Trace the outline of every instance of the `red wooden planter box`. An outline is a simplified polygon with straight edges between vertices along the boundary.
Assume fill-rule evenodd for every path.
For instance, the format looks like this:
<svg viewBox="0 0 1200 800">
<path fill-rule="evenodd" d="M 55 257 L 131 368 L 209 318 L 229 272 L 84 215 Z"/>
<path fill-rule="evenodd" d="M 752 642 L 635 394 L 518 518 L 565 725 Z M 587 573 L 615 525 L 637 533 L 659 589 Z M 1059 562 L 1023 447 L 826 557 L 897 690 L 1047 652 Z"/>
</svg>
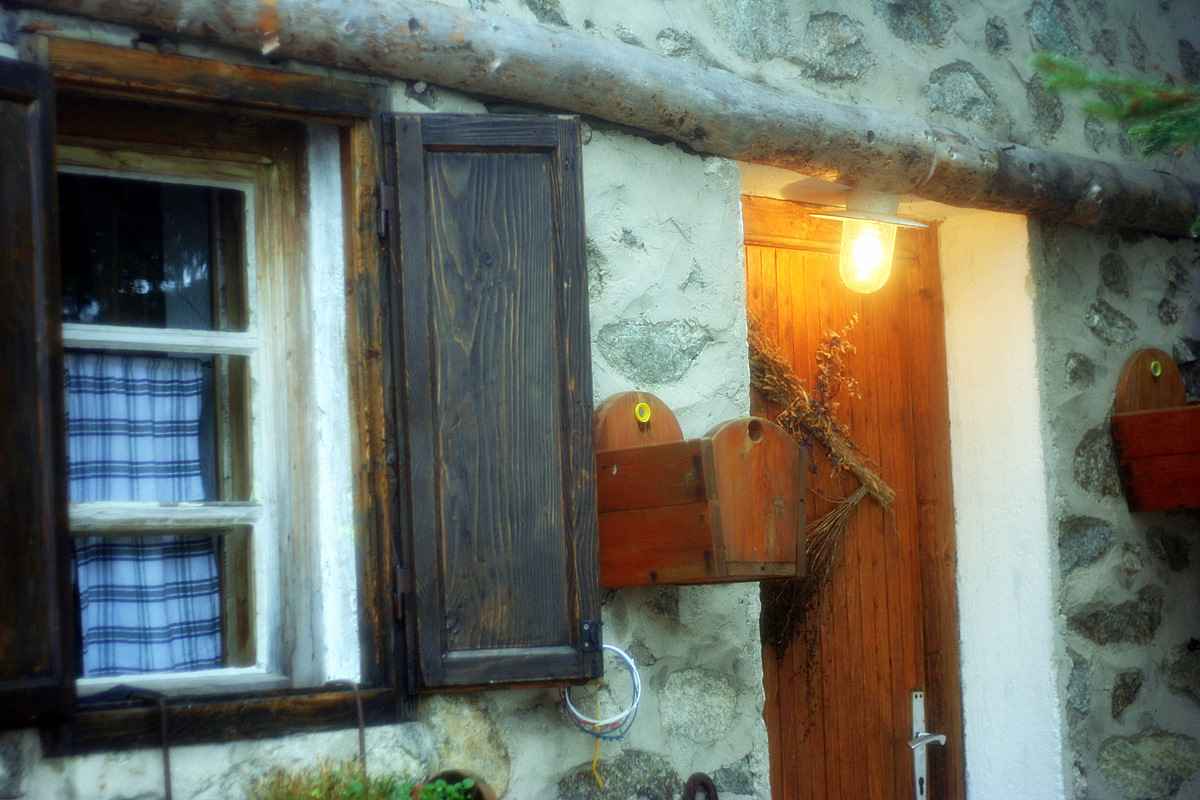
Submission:
<svg viewBox="0 0 1200 800">
<path fill-rule="evenodd" d="M 633 421 L 632 407 L 644 397 L 653 401 L 652 425 L 659 424 L 660 433 L 605 436 L 603 423 L 597 422 L 597 483 L 599 518 L 600 582 L 604 588 L 636 585 L 726 582 L 804 575 L 805 479 L 806 452 L 781 428 L 768 420 L 750 417 L 723 422 L 701 438 L 684 440 L 677 437 L 678 424 L 659 400 L 640 392 L 615 396 L 626 400 L 615 412 Z M 601 450 L 605 444 L 632 440 L 646 439 L 647 443 Z M 607 402 L 597 412 L 599 418 L 610 407 Z"/>
<path fill-rule="evenodd" d="M 1184 405 L 1185 394 L 1182 376 L 1172 359 L 1164 351 L 1152 349 L 1136 352 L 1126 363 L 1118 382 L 1117 396 L 1111 424 L 1122 482 L 1128 507 L 1132 511 L 1149 511 L 1200 507 L 1200 405 Z"/>
<path fill-rule="evenodd" d="M 1128 506 L 1131 511 L 1146 511 L 1185 508 L 1200 508 L 1200 405 L 1188 405 L 1165 409 L 1113 413 L 1111 421 L 1123 485 Z"/>
</svg>

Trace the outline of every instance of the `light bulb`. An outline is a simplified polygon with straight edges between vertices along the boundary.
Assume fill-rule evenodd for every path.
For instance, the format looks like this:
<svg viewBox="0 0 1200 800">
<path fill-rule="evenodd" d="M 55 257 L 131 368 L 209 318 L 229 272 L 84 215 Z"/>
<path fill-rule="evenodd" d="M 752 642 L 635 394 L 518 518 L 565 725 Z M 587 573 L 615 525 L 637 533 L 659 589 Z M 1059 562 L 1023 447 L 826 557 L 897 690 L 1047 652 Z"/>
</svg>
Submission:
<svg viewBox="0 0 1200 800">
<path fill-rule="evenodd" d="M 843 224 L 840 264 L 840 274 L 847 287 L 856 292 L 865 293 L 874 292 L 883 286 L 890 274 L 896 229 L 894 225 L 864 220 L 845 220 Z"/>
</svg>

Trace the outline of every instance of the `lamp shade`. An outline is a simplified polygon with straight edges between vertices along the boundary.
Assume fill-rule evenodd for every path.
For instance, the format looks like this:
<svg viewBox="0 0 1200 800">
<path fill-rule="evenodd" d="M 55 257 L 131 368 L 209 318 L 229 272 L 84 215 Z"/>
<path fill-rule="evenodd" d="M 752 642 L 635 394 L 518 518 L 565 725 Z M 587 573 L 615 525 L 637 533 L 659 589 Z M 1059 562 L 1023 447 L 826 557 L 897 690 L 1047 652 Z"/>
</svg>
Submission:
<svg viewBox="0 0 1200 800">
<path fill-rule="evenodd" d="M 870 293 L 878 290 L 885 284 L 891 272 L 897 227 L 928 227 L 922 223 L 890 214 L 873 211 L 845 210 L 814 213 L 812 217 L 834 219 L 842 222 L 842 231 L 839 261 L 839 270 L 842 280 L 849 289 L 861 293 Z"/>
</svg>

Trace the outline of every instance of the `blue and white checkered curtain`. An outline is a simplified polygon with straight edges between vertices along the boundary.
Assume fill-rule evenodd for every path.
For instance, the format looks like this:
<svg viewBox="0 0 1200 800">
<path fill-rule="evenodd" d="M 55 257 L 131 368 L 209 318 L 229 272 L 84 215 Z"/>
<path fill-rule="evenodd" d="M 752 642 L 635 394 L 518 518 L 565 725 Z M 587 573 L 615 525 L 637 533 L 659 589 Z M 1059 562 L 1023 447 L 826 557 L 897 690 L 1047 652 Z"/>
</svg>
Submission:
<svg viewBox="0 0 1200 800">
<path fill-rule="evenodd" d="M 74 502 L 101 501 L 177 502 L 205 500 L 199 446 L 205 369 L 199 359 L 103 353 L 66 353 L 70 496 Z M 85 677 L 203 669 L 221 666 L 220 590 L 216 546 L 212 536 L 85 537 L 75 540 L 76 583 L 80 600 L 83 673 Z"/>
</svg>

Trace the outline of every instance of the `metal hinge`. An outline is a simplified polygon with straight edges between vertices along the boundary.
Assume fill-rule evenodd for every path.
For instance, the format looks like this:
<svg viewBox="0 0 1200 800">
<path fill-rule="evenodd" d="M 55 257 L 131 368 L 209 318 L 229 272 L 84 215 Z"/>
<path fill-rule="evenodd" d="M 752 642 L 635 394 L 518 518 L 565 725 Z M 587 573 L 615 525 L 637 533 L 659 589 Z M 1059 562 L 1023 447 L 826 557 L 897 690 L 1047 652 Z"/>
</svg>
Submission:
<svg viewBox="0 0 1200 800">
<path fill-rule="evenodd" d="M 583 620 L 580 624 L 581 635 L 580 639 L 581 643 L 581 650 L 584 652 L 594 652 L 602 650 L 602 622 L 597 620 Z"/>
<path fill-rule="evenodd" d="M 390 234 L 390 224 L 395 214 L 396 203 L 395 188 L 382 182 L 377 185 L 377 230 L 380 241 L 386 241 Z"/>
<path fill-rule="evenodd" d="M 395 582 L 393 594 L 395 621 L 404 622 L 406 605 L 405 597 L 412 592 L 412 569 L 405 567 L 395 567 Z"/>
</svg>

